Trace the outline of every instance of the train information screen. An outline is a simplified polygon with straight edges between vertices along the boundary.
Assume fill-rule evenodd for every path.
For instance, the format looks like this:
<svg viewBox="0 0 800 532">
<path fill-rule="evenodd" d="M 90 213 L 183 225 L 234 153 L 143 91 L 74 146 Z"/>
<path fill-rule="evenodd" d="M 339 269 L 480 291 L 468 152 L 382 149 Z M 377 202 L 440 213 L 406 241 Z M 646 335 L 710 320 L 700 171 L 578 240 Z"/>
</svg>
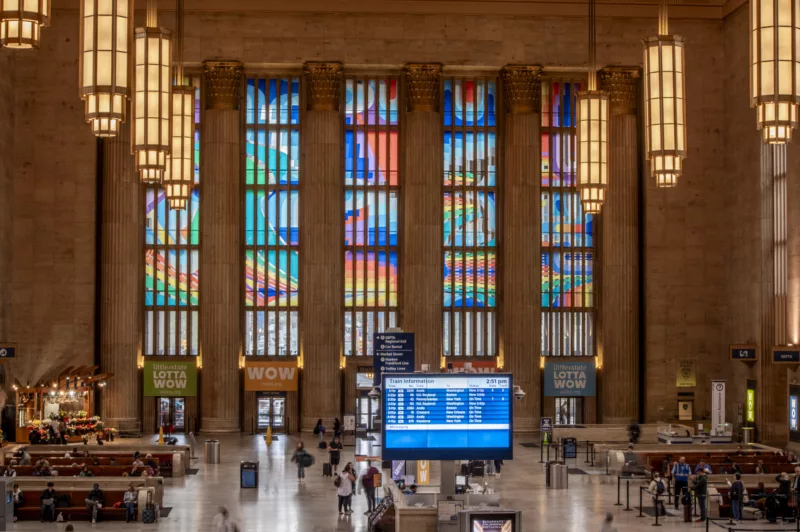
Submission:
<svg viewBox="0 0 800 532">
<path fill-rule="evenodd" d="M 511 459 L 513 454 L 511 437 L 513 388 L 511 374 L 403 374 L 384 377 L 382 385 L 383 437 L 382 459 L 465 460 Z"/>
</svg>

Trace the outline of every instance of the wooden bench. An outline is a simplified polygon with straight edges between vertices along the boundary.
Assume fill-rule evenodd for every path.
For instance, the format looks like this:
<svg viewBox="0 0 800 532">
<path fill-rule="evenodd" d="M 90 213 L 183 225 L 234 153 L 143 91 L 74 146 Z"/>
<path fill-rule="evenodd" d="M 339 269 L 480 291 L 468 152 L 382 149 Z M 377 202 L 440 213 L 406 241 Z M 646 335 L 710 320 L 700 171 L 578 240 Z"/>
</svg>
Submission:
<svg viewBox="0 0 800 532">
<path fill-rule="evenodd" d="M 131 476 L 131 466 L 107 466 L 89 466 L 89 469 L 92 473 L 94 477 L 114 477 Z M 69 466 L 51 466 L 51 472 L 55 473 L 51 476 L 79 476 L 82 466 Z M 36 466 L 14 466 L 18 476 L 34 476 L 33 472 Z M 47 476 L 42 476 L 42 478 L 47 478 Z"/>
<path fill-rule="evenodd" d="M 74 490 L 62 492 L 57 491 L 56 517 L 60 512 L 66 521 L 83 520 L 89 520 L 89 513 L 85 501 L 89 494 L 89 490 Z M 104 492 L 105 503 L 102 508 L 98 510 L 98 520 L 125 520 L 126 511 L 125 507 L 114 508 L 114 504 L 123 500 L 124 491 L 109 490 Z M 41 516 L 41 502 L 40 498 L 41 492 L 24 492 L 24 502 L 17 510 L 17 516 L 19 520 L 39 520 Z M 46 519 L 51 518 L 47 514 Z"/>
</svg>

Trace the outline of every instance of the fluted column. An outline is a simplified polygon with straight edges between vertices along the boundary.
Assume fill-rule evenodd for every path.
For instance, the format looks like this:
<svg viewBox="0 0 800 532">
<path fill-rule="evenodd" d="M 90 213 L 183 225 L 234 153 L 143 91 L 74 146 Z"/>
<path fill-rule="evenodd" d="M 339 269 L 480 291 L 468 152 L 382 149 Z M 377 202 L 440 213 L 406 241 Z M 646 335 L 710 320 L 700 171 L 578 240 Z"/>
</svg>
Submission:
<svg viewBox="0 0 800 532">
<path fill-rule="evenodd" d="M 787 366 L 773 363 L 771 350 L 773 346 L 786 345 L 789 340 L 787 332 L 787 287 L 788 283 L 787 244 L 787 233 L 786 146 L 763 144 L 761 154 L 761 268 L 761 355 L 757 363 L 757 375 L 756 420 L 759 431 L 759 441 L 783 446 L 788 439 L 787 384 Z"/>
<path fill-rule="evenodd" d="M 601 271 L 600 331 L 602 364 L 602 422 L 607 423 L 627 423 L 639 417 L 639 212 L 638 136 L 636 115 L 638 92 L 639 70 L 634 68 L 605 68 L 599 72 L 600 89 L 609 93 L 610 106 L 609 135 L 609 174 L 606 201 L 602 209 L 600 229 L 602 242 L 598 267 Z"/>
<path fill-rule="evenodd" d="M 526 392 L 525 398 L 514 403 L 514 429 L 518 432 L 529 432 L 539 425 L 540 408 L 541 302 L 541 250 L 535 235 L 541 235 L 540 210 L 532 207 L 540 204 L 541 162 L 541 68 L 533 66 L 507 66 L 502 72 L 506 107 L 505 128 L 505 170 L 503 190 L 503 296 L 501 344 L 505 367 L 514 377 L 514 382 Z"/>
<path fill-rule="evenodd" d="M 405 156 L 403 206 L 403 274 L 403 309 L 401 322 L 403 331 L 415 333 L 415 365 L 418 370 L 422 364 L 429 364 L 432 371 L 438 371 L 442 349 L 443 295 L 443 161 L 444 154 L 440 102 L 441 64 L 408 64 L 405 69 L 408 102 L 405 129 Z"/>
<path fill-rule="evenodd" d="M 307 110 L 303 117 L 303 130 L 301 138 L 302 157 L 302 207 L 300 211 L 300 226 L 303 232 L 300 252 L 302 328 L 301 343 L 303 366 L 301 430 L 311 431 L 318 418 L 322 418 L 326 426 L 331 427 L 333 418 L 341 414 L 341 380 L 340 361 L 343 337 L 343 319 L 344 247 L 343 186 L 342 163 L 342 122 L 339 110 L 339 98 L 342 79 L 342 65 L 338 63 L 307 63 L 304 68 L 307 100 Z"/>
<path fill-rule="evenodd" d="M 205 432 L 239 432 L 239 408 L 240 396 L 239 359 L 241 351 L 241 249 L 242 221 L 240 187 L 241 130 L 239 97 L 243 71 L 241 63 L 233 61 L 208 61 L 203 63 L 205 90 L 205 113 L 203 119 L 201 141 L 202 158 L 201 165 L 202 184 L 200 225 L 202 248 L 200 255 L 200 336 L 202 361 L 201 430 Z"/>
<path fill-rule="evenodd" d="M 121 125 L 118 136 L 103 140 L 103 171 L 101 217 L 101 305 L 100 311 L 101 372 L 114 374 L 103 391 L 102 416 L 113 428 L 121 421 L 134 421 L 139 419 L 139 385 L 137 365 L 141 339 L 142 293 L 140 285 L 144 257 L 143 252 L 142 198 L 130 142 L 130 121 Z"/>
</svg>

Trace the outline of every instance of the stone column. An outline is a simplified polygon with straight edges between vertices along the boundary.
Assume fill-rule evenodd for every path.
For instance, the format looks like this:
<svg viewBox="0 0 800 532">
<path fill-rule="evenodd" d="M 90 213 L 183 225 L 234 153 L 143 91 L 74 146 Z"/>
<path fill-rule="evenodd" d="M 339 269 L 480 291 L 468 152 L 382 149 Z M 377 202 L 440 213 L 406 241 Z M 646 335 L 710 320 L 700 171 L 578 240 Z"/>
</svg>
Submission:
<svg viewBox="0 0 800 532">
<path fill-rule="evenodd" d="M 303 128 L 301 137 L 302 183 L 302 207 L 300 211 L 300 226 L 303 232 L 301 239 L 300 266 L 302 286 L 300 292 L 302 319 L 301 349 L 303 364 L 301 427 L 303 431 L 311 431 L 318 418 L 323 418 L 325 426 L 332 426 L 333 418 L 341 414 L 341 381 L 340 358 L 342 352 L 343 330 L 344 240 L 342 142 L 342 120 L 339 109 L 342 68 L 341 63 L 307 63 L 304 67 L 307 109 L 302 118 Z"/>
<path fill-rule="evenodd" d="M 598 72 L 600 89 L 609 93 L 610 105 L 609 132 L 609 173 L 606 200 L 601 213 L 600 236 L 602 243 L 594 268 L 602 270 L 601 300 L 598 308 L 600 327 L 602 366 L 602 385 L 603 395 L 599 402 L 603 423 L 626 423 L 639 418 L 639 319 L 639 164 L 636 104 L 638 97 L 639 70 L 635 68 L 608 67 Z"/>
<path fill-rule="evenodd" d="M 541 234 L 540 210 L 533 207 L 540 204 L 541 180 L 541 68 L 534 66 L 506 66 L 502 72 L 506 108 L 505 127 L 505 172 L 503 184 L 503 282 L 501 346 L 506 370 L 513 374 L 515 383 L 526 392 L 525 398 L 514 403 L 514 429 L 518 432 L 530 432 L 539 426 L 540 406 L 541 302 L 541 251 L 536 236 Z"/>
<path fill-rule="evenodd" d="M 201 146 L 203 155 L 201 162 L 202 185 L 200 226 L 202 247 L 200 255 L 200 336 L 202 363 L 201 428 L 202 432 L 238 432 L 240 395 L 239 362 L 241 351 L 241 245 L 242 225 L 240 171 L 242 132 L 240 117 L 240 89 L 242 81 L 242 64 L 234 61 L 207 61 L 203 63 L 205 90 L 205 112 L 202 125 Z"/>
<path fill-rule="evenodd" d="M 142 295 L 141 282 L 144 257 L 143 250 L 142 196 L 131 149 L 129 120 L 121 125 L 118 136 L 103 140 L 103 171 L 101 217 L 101 306 L 100 310 L 101 372 L 114 374 L 103 391 L 102 416 L 110 426 L 117 427 L 120 421 L 137 421 L 139 417 L 139 385 L 137 363 L 141 345 Z"/>
<path fill-rule="evenodd" d="M 420 369 L 422 364 L 429 364 L 432 371 L 438 371 L 442 349 L 443 319 L 443 163 L 444 154 L 440 100 L 441 64 L 408 64 L 405 68 L 408 105 L 405 126 L 405 157 L 403 197 L 402 268 L 402 329 L 415 334 L 416 368 Z"/>
<path fill-rule="evenodd" d="M 760 211 L 761 225 L 761 354 L 757 363 L 757 375 L 756 420 L 759 431 L 759 441 L 777 445 L 784 445 L 788 439 L 788 399 L 787 366 L 773 363 L 771 350 L 773 346 L 786 345 L 789 340 L 787 332 L 787 287 L 788 283 L 787 254 L 787 191 L 786 186 L 787 172 L 786 146 L 763 144 L 761 154 L 761 207 Z"/>
</svg>

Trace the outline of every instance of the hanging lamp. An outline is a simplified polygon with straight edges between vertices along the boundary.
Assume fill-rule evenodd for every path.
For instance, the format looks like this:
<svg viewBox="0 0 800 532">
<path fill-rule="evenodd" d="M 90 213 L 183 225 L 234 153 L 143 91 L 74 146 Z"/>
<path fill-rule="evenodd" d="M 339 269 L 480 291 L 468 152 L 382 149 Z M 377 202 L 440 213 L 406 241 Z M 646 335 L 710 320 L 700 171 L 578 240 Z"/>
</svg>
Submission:
<svg viewBox="0 0 800 532">
<path fill-rule="evenodd" d="M 156 0 L 147 0 L 147 27 L 135 29 L 135 87 L 133 111 L 133 128 L 132 143 L 138 172 L 143 183 L 161 183 L 166 165 L 166 157 L 170 150 L 171 136 L 170 124 L 172 47 L 170 30 L 158 27 Z"/>
<path fill-rule="evenodd" d="M 609 103 L 607 93 L 596 89 L 596 0 L 589 0 L 589 67 L 588 90 L 579 92 L 577 96 L 577 159 L 578 187 L 584 212 L 592 214 L 599 213 L 605 200 L 608 174 L 608 113 Z"/>
<path fill-rule="evenodd" d="M 40 38 L 41 28 L 49 25 L 51 6 L 50 0 L 0 0 L 0 45 L 10 48 L 19 49 L 38 49 L 40 45 Z"/>
<path fill-rule="evenodd" d="M 764 142 L 772 144 L 781 144 L 789 142 L 792 136 L 792 131 L 797 125 L 800 100 L 800 58 L 798 52 L 800 45 L 800 7 L 797 0 L 750 0 L 751 107 L 757 108 L 757 126 L 763 133 Z"/>
<path fill-rule="evenodd" d="M 167 157 L 167 163 L 163 178 L 163 182 L 170 209 L 175 210 L 184 210 L 189 199 L 194 179 L 193 151 L 194 147 L 194 135 L 195 87 L 185 84 L 183 68 L 184 12 L 184 0 L 177 0 L 175 49 L 177 57 L 175 65 L 175 84 L 172 88 L 171 107 L 172 116 L 170 153 Z"/>
<path fill-rule="evenodd" d="M 129 46 L 132 41 L 133 13 L 133 0 L 81 0 L 81 12 L 79 70 L 80 96 L 85 102 L 85 112 L 86 122 L 91 123 L 93 133 L 99 137 L 113 137 L 118 133 L 120 124 L 126 120 L 127 104 L 130 94 Z"/>
<path fill-rule="evenodd" d="M 683 161 L 686 156 L 686 131 L 684 37 L 677 35 L 669 35 L 668 23 L 667 0 L 659 0 L 658 36 L 644 38 L 644 103 L 647 155 L 650 162 L 651 175 L 656 178 L 656 186 L 661 187 L 674 187 L 682 173 Z"/>
</svg>

